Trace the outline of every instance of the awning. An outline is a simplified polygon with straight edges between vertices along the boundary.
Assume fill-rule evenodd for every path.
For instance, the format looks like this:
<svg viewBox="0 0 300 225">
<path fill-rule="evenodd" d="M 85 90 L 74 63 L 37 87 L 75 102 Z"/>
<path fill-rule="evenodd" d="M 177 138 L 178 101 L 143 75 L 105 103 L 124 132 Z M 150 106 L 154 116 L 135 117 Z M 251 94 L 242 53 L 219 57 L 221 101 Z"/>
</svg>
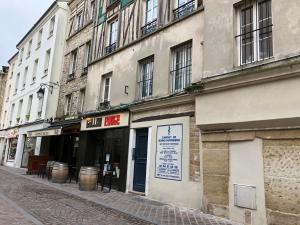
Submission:
<svg viewBox="0 0 300 225">
<path fill-rule="evenodd" d="M 52 125 L 46 128 L 41 129 L 27 132 L 27 136 L 30 137 L 36 137 L 53 136 L 57 136 L 65 134 L 79 133 L 80 131 L 80 120 L 75 120 L 69 121 L 65 120 L 67 121 L 53 123 Z"/>
</svg>

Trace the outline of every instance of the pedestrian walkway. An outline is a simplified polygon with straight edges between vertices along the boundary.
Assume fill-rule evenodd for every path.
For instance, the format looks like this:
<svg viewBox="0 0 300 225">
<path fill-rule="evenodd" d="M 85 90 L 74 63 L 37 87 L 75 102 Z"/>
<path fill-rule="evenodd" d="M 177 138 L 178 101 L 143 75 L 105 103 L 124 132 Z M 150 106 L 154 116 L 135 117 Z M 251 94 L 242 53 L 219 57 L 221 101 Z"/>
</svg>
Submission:
<svg viewBox="0 0 300 225">
<path fill-rule="evenodd" d="M 133 194 L 127 194 L 115 191 L 107 192 L 96 191 L 92 192 L 87 192 L 79 191 L 78 184 L 73 183 L 69 184 L 54 184 L 46 179 L 42 179 L 34 175 L 26 175 L 26 170 L 4 167 L 0 169 L 39 183 L 49 186 L 87 200 L 96 203 L 100 205 L 135 217 L 155 224 L 170 225 L 238 225 L 225 219 L 202 213 L 199 209 L 182 208 L 175 206 L 162 203 L 148 199 L 146 197 Z"/>
</svg>

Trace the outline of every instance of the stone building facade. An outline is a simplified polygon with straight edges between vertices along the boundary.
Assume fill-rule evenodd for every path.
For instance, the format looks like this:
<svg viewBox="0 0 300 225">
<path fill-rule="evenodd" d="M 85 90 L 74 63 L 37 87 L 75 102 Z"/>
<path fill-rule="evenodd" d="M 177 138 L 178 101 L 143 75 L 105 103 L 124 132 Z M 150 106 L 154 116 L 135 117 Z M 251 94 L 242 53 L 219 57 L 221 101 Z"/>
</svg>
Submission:
<svg viewBox="0 0 300 225">
<path fill-rule="evenodd" d="M 93 21 L 95 14 L 95 1 L 89 0 L 73 0 L 68 2 L 70 11 L 68 27 L 64 55 L 63 69 L 60 84 L 59 101 L 57 111 L 57 119 L 72 118 L 77 118 L 82 112 L 84 103 L 86 83 L 87 81 L 87 67 L 90 60 L 91 43 L 93 28 Z"/>
<path fill-rule="evenodd" d="M 129 134 L 128 153 L 125 159 L 120 159 L 126 163 L 126 192 L 141 192 L 151 198 L 166 202 L 189 207 L 201 208 L 201 192 L 199 130 L 196 126 L 194 98 L 186 93 L 185 88 L 195 81 L 201 78 L 203 46 L 204 13 L 201 1 L 145 1 L 141 0 L 129 1 L 121 1 L 97 1 L 99 10 L 96 18 L 93 39 L 92 60 L 88 70 L 87 87 L 85 108 L 87 121 L 94 121 L 102 115 L 117 116 L 126 108 L 130 115 L 127 125 L 130 129 Z M 157 144 L 161 140 L 160 135 L 170 137 L 170 142 L 175 141 L 179 147 L 174 150 L 159 150 Z M 169 165 L 162 162 L 164 157 L 171 157 Z M 159 154 L 169 154 L 169 156 L 159 156 Z M 113 126 L 106 129 L 111 130 Z"/>
<path fill-rule="evenodd" d="M 285 2 L 278 0 L 252 1 L 248 0 L 240 1 L 210 1 L 205 1 L 204 50 L 203 78 L 194 84 L 191 89 L 191 94 L 195 95 L 196 113 L 196 124 L 200 128 L 202 144 L 201 149 L 203 184 L 203 207 L 207 212 L 228 218 L 244 224 L 263 225 L 298 225 L 300 220 L 299 169 L 299 103 L 300 98 L 297 89 L 300 83 L 300 44 L 299 40 L 300 32 L 299 28 L 294 29 L 291 24 L 300 24 L 299 12 L 300 8 L 300 2 L 296 0 Z"/>
<path fill-rule="evenodd" d="M 9 68 L 5 66 L 3 66 L 1 71 L 0 69 L 0 121 L 2 121 L 2 117 L 5 115 L 2 115 L 2 110 L 5 99 L 3 98 L 5 98 L 5 94 L 6 86 L 8 75 L 8 70 Z M 1 129 L 1 125 L 0 123 L 0 127 Z"/>
</svg>

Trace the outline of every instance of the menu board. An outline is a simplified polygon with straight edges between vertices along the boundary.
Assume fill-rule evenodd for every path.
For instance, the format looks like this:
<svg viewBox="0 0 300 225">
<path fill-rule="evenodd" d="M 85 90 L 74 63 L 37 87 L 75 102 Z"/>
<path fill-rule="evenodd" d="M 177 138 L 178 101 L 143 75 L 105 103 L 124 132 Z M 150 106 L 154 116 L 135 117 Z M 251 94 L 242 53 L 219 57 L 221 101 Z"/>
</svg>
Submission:
<svg viewBox="0 0 300 225">
<path fill-rule="evenodd" d="M 183 132 L 183 124 L 176 124 L 174 125 L 170 125 L 158 126 L 157 131 L 156 146 L 157 144 L 156 155 L 156 162 L 155 177 L 163 179 L 182 181 L 182 148 L 183 144 L 182 140 Z"/>
</svg>

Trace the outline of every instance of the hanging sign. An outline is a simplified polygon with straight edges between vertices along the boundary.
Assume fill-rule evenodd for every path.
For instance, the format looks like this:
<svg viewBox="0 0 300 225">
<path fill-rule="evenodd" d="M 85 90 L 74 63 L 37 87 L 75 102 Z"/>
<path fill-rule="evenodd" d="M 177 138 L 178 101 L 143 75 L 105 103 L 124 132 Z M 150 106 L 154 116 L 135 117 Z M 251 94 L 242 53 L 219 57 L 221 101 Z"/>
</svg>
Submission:
<svg viewBox="0 0 300 225">
<path fill-rule="evenodd" d="M 156 143 L 157 147 L 156 152 L 156 160 L 155 177 L 157 178 L 173 180 L 182 181 L 182 148 L 183 144 L 182 140 L 183 132 L 183 124 L 176 124 L 174 125 L 170 125 L 158 126 L 157 131 L 157 138 Z"/>
</svg>

